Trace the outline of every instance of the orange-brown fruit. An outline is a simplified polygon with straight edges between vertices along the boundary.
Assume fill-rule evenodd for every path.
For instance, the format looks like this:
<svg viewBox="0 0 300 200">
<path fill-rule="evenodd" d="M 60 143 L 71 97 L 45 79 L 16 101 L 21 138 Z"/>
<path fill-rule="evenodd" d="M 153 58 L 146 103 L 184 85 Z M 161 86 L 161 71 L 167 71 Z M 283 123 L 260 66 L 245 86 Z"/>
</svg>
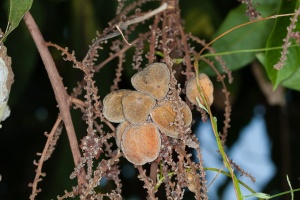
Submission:
<svg viewBox="0 0 300 200">
<path fill-rule="evenodd" d="M 169 89 L 170 77 L 170 71 L 165 63 L 153 63 L 148 66 L 141 71 L 137 73 L 131 78 L 131 82 L 134 88 L 138 91 L 145 92 L 149 94 L 155 98 L 156 99 L 162 99 L 166 96 Z"/>
<path fill-rule="evenodd" d="M 120 123 L 116 129 L 116 139 L 115 137 L 116 141 L 116 144 L 120 149 L 121 145 L 121 139 L 124 132 L 129 125 L 130 125 L 132 124 L 127 121 L 122 122 L 121 125 Z"/>
<path fill-rule="evenodd" d="M 103 100 L 103 114 L 105 118 L 112 122 L 119 123 L 124 121 L 125 120 L 123 112 L 122 102 L 122 98 L 123 96 L 132 92 L 131 90 L 118 90 L 108 94 Z"/>
<path fill-rule="evenodd" d="M 136 165 L 144 165 L 145 163 L 154 161 L 158 156 L 160 151 L 161 145 L 161 139 L 159 131 L 153 123 L 145 123 L 143 124 L 135 125 L 131 125 L 125 129 L 125 131 L 122 136 L 121 144 L 121 148 L 123 152 L 126 159 L 132 163 Z"/>
<path fill-rule="evenodd" d="M 214 88 L 212 83 L 208 76 L 205 74 L 201 73 L 198 77 L 200 88 L 200 89 L 202 88 L 204 96 L 207 98 L 207 102 L 209 106 L 211 106 L 214 100 L 213 93 Z M 197 103 L 196 97 L 198 97 L 201 103 L 201 104 L 205 105 L 200 96 L 197 86 L 196 81 L 197 81 L 195 76 L 188 81 L 186 88 L 186 95 L 190 102 L 198 106 L 198 101 Z"/>
<path fill-rule="evenodd" d="M 174 106 L 173 106 L 171 101 L 164 101 L 161 105 L 157 106 L 152 110 L 150 114 L 153 121 L 156 124 L 160 131 L 168 136 L 175 138 L 179 138 L 179 133 L 180 132 L 176 131 L 176 127 L 175 125 L 171 125 L 175 120 L 176 116 L 176 112 L 172 110 Z M 190 108 L 183 102 L 181 103 L 184 105 L 181 111 L 183 115 L 184 128 L 190 125 L 192 121 L 192 114 Z"/>
<path fill-rule="evenodd" d="M 145 93 L 136 91 L 133 91 L 128 94 L 123 96 L 122 100 L 123 110 L 124 115 L 125 119 L 129 121 L 130 123 L 135 124 L 144 123 L 147 119 L 151 111 L 155 105 L 155 99 L 149 95 Z"/>
</svg>

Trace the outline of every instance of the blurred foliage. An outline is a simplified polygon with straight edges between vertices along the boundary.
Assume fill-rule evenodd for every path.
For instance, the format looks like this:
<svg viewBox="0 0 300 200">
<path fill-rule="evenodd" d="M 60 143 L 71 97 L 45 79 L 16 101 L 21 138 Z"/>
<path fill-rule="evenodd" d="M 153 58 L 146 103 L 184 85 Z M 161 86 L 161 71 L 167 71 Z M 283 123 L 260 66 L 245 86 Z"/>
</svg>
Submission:
<svg viewBox="0 0 300 200">
<path fill-rule="evenodd" d="M 252 49 L 256 49 L 265 47 L 266 43 L 268 37 L 272 28 L 273 21 L 269 20 L 267 21 L 259 22 L 239 28 L 229 33 L 212 44 L 212 47 L 218 52 L 229 52 L 239 50 Z M 239 6 L 231 10 L 217 31 L 213 38 L 215 38 L 223 33 L 236 26 L 240 25 L 249 21 L 248 17 L 244 14 L 246 9 L 246 5 L 239 5 Z M 226 64 L 230 70 L 236 70 L 241 68 L 252 62 L 255 58 L 255 52 L 250 52 L 248 53 L 235 53 L 227 55 L 222 57 Z M 278 5 L 278 0 L 273 3 L 265 3 L 264 4 L 262 0 L 259 7 L 261 13 L 263 17 L 266 17 L 275 14 L 275 9 Z M 219 71 L 222 71 L 222 68 L 219 62 L 215 62 Z M 213 73 L 210 67 L 206 66 L 207 69 L 209 74 L 213 74 Z"/>
<path fill-rule="evenodd" d="M 33 180 L 35 167 L 32 163 L 37 158 L 36 153 L 42 151 L 46 139 L 42 132 L 50 131 L 58 113 L 54 96 L 49 80 L 35 46 L 25 25 L 22 21 L 17 29 L 10 34 L 5 43 L 8 49 L 8 55 L 12 57 L 12 65 L 15 75 L 15 81 L 13 85 L 9 102 L 12 112 L 10 117 L 3 123 L 3 127 L 0 131 L 0 173 L 2 177 L 0 184 L 0 200 L 28 199 L 31 190 L 27 184 Z M 299 111 L 300 94 L 294 91 L 287 91 L 288 108 L 281 108 L 268 105 L 247 65 L 255 59 L 255 53 L 248 53 L 244 54 L 234 54 L 223 57 L 231 70 L 238 70 L 233 73 L 235 80 L 233 84 L 229 86 L 232 96 L 233 108 L 230 133 L 228 140 L 228 148 L 232 145 L 238 136 L 239 131 L 248 123 L 257 104 L 263 104 L 266 108 L 266 116 L 269 132 L 273 142 L 273 158 L 278 167 L 282 169 L 266 189 L 266 193 L 285 190 L 285 180 L 281 181 L 281 174 L 288 174 L 294 184 L 300 175 L 298 170 L 300 165 L 297 161 L 297 153 L 300 139 L 298 135 L 299 125 Z M 117 2 L 113 0 L 44 0 L 34 2 L 30 11 L 35 19 L 46 41 L 50 41 L 75 51 L 78 60 L 82 59 L 96 35 L 96 30 L 100 32 L 107 26 L 107 22 L 114 18 Z M 245 7 L 234 0 L 189 0 L 189 2 L 181 1 L 182 15 L 187 32 L 191 32 L 198 37 L 210 40 L 234 26 L 247 21 L 244 13 Z M 74 167 L 66 134 L 63 132 L 62 137 L 57 144 L 57 148 L 50 160 L 46 162 L 44 170 L 47 174 L 40 186 L 43 190 L 37 199 L 54 199 L 72 186 L 69 176 Z M 220 52 L 264 47 L 274 22 L 270 21 L 260 22 L 235 31 L 222 38 L 212 46 Z M 82 77 L 81 73 L 72 68 L 72 64 L 64 62 L 59 52 L 52 48 L 51 52 L 59 69 L 60 73 L 69 92 Z M 107 94 L 115 73 L 115 67 L 112 63 L 110 67 L 106 67 L 96 76 L 101 96 Z M 121 175 L 124 179 L 124 198 L 135 196 L 137 192 L 144 193 L 142 186 L 137 179 L 127 179 L 125 175 Z M 283 166 L 281 157 L 288 155 L 282 154 L 282 132 L 290 136 L 291 146 L 289 147 L 294 160 L 290 160 Z M 260 1 L 261 14 L 265 17 L 276 13 L 278 6 L 278 1 L 274 0 Z M 212 109 L 218 119 L 219 127 L 222 127 L 223 111 L 223 102 L 221 89 L 216 91 L 216 103 Z M 5 0 L 0 3 L 0 28 L 4 30 L 8 20 L 9 2 Z M 79 120 L 74 122 L 79 139 L 85 132 L 85 125 Z M 125 76 L 122 83 L 125 88 L 130 76 L 131 63 L 128 62 Z M 80 119 L 80 111 L 71 111 L 75 119 Z M 104 57 L 108 54 L 102 50 L 99 57 Z M 270 46 L 277 46 L 281 44 L 269 43 Z M 291 87 L 286 80 L 283 85 Z M 284 115 L 289 122 L 281 120 Z M 285 28 L 288 22 L 287 18 L 284 23 Z M 148 10 L 147 6 L 143 6 L 143 10 Z M 125 159 L 121 159 L 121 163 L 126 163 Z M 279 28 L 279 21 L 274 24 Z M 293 76 L 298 82 L 300 78 Z M 195 118 L 200 117 L 197 113 Z M 129 4 L 132 0 L 125 2 Z M 298 85 L 293 82 L 293 86 Z"/>
</svg>

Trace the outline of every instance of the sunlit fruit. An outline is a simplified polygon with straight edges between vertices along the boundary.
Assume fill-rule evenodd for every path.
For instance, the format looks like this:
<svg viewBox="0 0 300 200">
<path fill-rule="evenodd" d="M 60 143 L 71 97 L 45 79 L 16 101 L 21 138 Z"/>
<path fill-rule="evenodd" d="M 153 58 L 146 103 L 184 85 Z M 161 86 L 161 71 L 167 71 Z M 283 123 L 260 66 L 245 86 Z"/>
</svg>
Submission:
<svg viewBox="0 0 300 200">
<path fill-rule="evenodd" d="M 136 165 L 143 165 L 147 163 L 155 160 L 158 156 L 160 151 L 161 145 L 161 139 L 159 131 L 153 123 L 143 123 L 145 124 L 132 125 L 128 126 L 125 130 L 122 136 L 121 144 L 121 148 L 123 152 L 126 159 L 130 162 Z"/>
<path fill-rule="evenodd" d="M 190 125 L 192 121 L 192 114 L 190 108 L 183 102 L 181 102 L 181 106 L 182 105 L 180 109 L 173 107 L 176 105 L 173 105 L 172 101 L 165 101 L 160 105 L 156 106 L 151 112 L 150 114 L 153 121 L 156 124 L 160 131 L 168 136 L 175 138 L 178 138 L 179 134 L 179 132 L 175 129 L 179 128 L 174 124 L 177 113 L 173 110 L 176 109 L 179 111 L 179 115 L 181 115 L 182 113 L 183 126 L 186 127 Z"/>
</svg>

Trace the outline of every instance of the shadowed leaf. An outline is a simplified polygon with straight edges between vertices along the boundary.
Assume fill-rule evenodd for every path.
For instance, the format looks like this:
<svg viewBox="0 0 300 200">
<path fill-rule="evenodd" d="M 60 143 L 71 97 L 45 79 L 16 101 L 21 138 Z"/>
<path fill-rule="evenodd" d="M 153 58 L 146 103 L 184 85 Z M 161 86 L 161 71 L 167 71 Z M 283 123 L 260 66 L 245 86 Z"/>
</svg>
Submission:
<svg viewBox="0 0 300 200">
<path fill-rule="evenodd" d="M 34 0 L 10 0 L 10 10 L 7 28 L 5 33 L 2 39 L 3 40 L 18 26 L 21 20 L 27 11 L 31 8 L 33 1 Z"/>
<path fill-rule="evenodd" d="M 229 33 L 215 42 L 213 43 L 212 47 L 218 52 L 224 52 L 240 50 L 249 49 L 254 49 L 261 48 L 265 46 L 265 42 L 270 32 L 273 21 L 269 20 L 268 21 L 258 22 L 235 30 Z M 249 20 L 245 14 L 245 5 L 241 5 L 234 9 L 230 12 L 217 32 L 215 37 L 216 37 L 234 27 L 244 23 L 249 22 Z M 231 54 L 221 57 L 225 62 L 227 67 L 231 70 L 236 70 L 243 67 L 251 62 L 255 59 L 255 52 L 247 52 L 249 53 L 235 54 Z M 274 11 L 275 3 L 269 2 L 259 6 L 260 10 L 259 10 L 263 17 L 270 16 Z M 220 71 L 223 71 L 219 63 L 213 59 L 215 64 Z M 209 70 L 208 74 L 215 74 Z"/>
</svg>

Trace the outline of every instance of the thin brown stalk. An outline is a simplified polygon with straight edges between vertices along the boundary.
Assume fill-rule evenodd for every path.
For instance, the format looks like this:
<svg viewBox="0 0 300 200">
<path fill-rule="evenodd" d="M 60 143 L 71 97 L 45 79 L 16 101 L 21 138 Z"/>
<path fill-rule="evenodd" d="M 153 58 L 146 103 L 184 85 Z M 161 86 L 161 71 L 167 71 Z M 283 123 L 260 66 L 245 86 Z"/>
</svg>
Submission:
<svg viewBox="0 0 300 200">
<path fill-rule="evenodd" d="M 186 71 L 187 80 L 189 80 L 191 76 L 192 68 L 193 67 L 191 63 L 190 53 L 187 41 L 187 38 L 182 27 L 183 26 L 179 26 L 180 33 L 181 37 L 181 42 L 183 46 L 185 54 Z"/>
<path fill-rule="evenodd" d="M 70 102 L 74 104 L 79 107 L 81 107 L 79 108 L 83 110 L 87 107 L 85 103 L 85 102 L 77 98 L 70 97 Z M 115 131 L 115 128 L 112 123 L 105 119 L 106 118 L 101 118 L 101 122 L 102 121 L 108 125 L 106 126 L 109 126 L 112 131 Z"/>
<path fill-rule="evenodd" d="M 157 34 L 156 33 L 158 26 L 158 24 L 160 20 L 160 14 L 158 14 L 155 18 L 153 25 L 151 28 L 151 32 L 150 43 L 151 44 L 149 48 L 148 59 L 149 59 L 149 63 L 153 63 L 155 60 L 155 49 L 157 44 L 156 43 L 156 39 L 157 41 L 156 36 Z"/>
<path fill-rule="evenodd" d="M 73 157 L 75 165 L 80 163 L 81 156 L 74 128 L 69 109 L 68 99 L 69 97 L 63 84 L 62 79 L 59 74 L 56 67 L 53 59 L 50 53 L 42 35 L 30 12 L 27 12 L 24 17 L 24 20 L 35 43 L 42 59 L 50 80 L 60 112 L 62 118 L 66 129 L 70 144 L 71 150 Z M 83 184 L 85 181 L 84 177 L 85 173 L 83 169 L 81 173 L 78 177 L 78 181 L 79 185 Z"/>
<path fill-rule="evenodd" d="M 43 152 L 42 152 L 39 160 L 37 164 L 37 167 L 35 177 L 33 183 L 30 184 L 30 185 L 32 188 L 32 192 L 30 196 L 30 200 L 34 200 L 36 195 L 37 195 L 40 190 L 40 189 L 37 188 L 38 182 L 42 181 L 41 180 L 40 176 L 46 176 L 44 175 L 46 174 L 42 173 L 42 169 L 47 153 L 49 147 L 52 140 L 53 136 L 55 133 L 61 121 L 61 117 L 59 116 L 56 121 L 49 135 L 47 135 L 47 140 L 45 145 L 44 148 Z"/>
<path fill-rule="evenodd" d="M 141 36 L 130 43 L 133 45 L 129 46 L 129 45 L 126 46 L 118 52 L 110 56 L 102 62 L 99 64 L 95 66 L 95 70 L 96 72 L 98 71 L 108 63 L 115 58 L 124 53 L 130 48 L 136 44 L 140 39 L 144 37 L 148 37 L 150 34 L 150 32 L 148 32 L 143 35 L 139 35 Z"/>
</svg>

